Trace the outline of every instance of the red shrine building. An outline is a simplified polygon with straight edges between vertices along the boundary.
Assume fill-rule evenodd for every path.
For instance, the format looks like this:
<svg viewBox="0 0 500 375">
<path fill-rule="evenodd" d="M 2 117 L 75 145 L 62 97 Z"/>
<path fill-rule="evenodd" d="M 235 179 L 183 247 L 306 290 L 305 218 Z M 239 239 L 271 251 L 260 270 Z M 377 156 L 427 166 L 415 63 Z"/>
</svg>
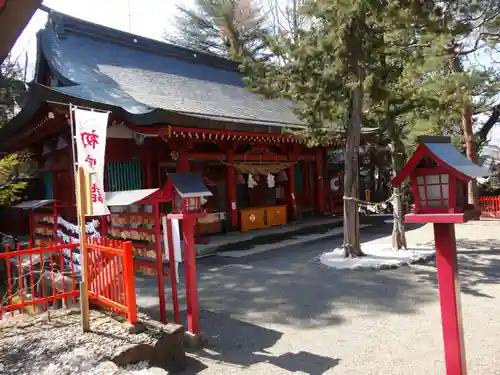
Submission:
<svg viewBox="0 0 500 375">
<path fill-rule="evenodd" d="M 285 224 L 296 219 L 330 212 L 341 206 L 342 194 L 332 180 L 335 176 L 328 166 L 326 148 L 307 148 L 284 130 L 302 128 L 303 124 L 294 114 L 289 102 L 265 99 L 246 90 L 236 63 L 226 59 L 201 53 L 94 24 L 52 11 L 47 24 L 37 35 L 38 51 L 35 76 L 18 115 L 2 129 L 0 135 L 2 151 L 15 152 L 28 149 L 34 155 L 40 172 L 36 189 L 32 187 L 30 199 L 53 199 L 74 207 L 74 177 L 68 104 L 110 112 L 107 135 L 105 192 L 164 187 L 170 173 L 195 172 L 201 175 L 212 193 L 203 204 L 208 213 L 199 224 L 199 234 L 217 233 L 227 229 L 244 231 Z M 343 139 L 332 139 L 331 147 L 343 147 Z M 165 213 L 172 209 L 167 202 L 164 206 Z"/>
</svg>

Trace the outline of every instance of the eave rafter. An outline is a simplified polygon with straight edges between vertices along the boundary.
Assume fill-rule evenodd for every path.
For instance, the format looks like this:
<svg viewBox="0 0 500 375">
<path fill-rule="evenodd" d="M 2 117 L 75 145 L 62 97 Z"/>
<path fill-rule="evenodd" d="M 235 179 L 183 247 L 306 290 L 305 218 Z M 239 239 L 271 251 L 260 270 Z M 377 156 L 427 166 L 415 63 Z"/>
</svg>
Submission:
<svg viewBox="0 0 500 375">
<path fill-rule="evenodd" d="M 166 139 L 182 139 L 198 141 L 235 141 L 268 144 L 300 144 L 305 143 L 291 135 L 267 133 L 239 132 L 223 130 L 205 129 L 191 128 L 172 126 L 149 128 L 145 128 L 130 126 L 131 130 L 149 134 L 157 134 Z M 346 141 L 340 137 L 331 140 L 329 146 L 342 146 Z"/>
</svg>

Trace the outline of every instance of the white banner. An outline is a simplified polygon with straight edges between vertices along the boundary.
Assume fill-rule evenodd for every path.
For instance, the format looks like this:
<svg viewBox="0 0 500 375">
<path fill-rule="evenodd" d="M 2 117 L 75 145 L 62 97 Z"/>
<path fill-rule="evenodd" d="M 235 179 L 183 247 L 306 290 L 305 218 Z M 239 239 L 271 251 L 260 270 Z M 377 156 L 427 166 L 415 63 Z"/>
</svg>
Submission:
<svg viewBox="0 0 500 375">
<path fill-rule="evenodd" d="M 176 281 L 179 282 L 179 275 L 178 271 L 179 263 L 183 261 L 182 256 L 180 236 L 179 223 L 179 219 L 171 219 L 172 231 L 172 236 L 173 248 L 175 267 Z M 163 239 L 165 252 L 165 259 L 171 262 L 168 243 L 167 218 L 167 216 L 162 216 L 163 235 Z"/>
<path fill-rule="evenodd" d="M 85 110 L 76 108 L 74 111 L 76 147 L 77 151 L 77 161 L 78 167 L 85 166 L 89 168 L 92 172 L 92 187 L 91 196 L 93 207 L 93 216 L 106 215 L 110 213 L 104 202 L 105 195 L 104 190 L 104 169 L 105 157 L 106 137 L 109 114 L 108 112 L 101 112 Z"/>
</svg>

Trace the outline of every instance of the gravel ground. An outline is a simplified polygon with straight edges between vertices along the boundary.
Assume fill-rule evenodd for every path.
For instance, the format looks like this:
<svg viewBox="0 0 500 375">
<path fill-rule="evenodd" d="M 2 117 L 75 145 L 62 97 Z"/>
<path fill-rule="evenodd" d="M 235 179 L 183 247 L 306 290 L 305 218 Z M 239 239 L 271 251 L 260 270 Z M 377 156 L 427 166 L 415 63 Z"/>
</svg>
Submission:
<svg viewBox="0 0 500 375">
<path fill-rule="evenodd" d="M 0 321 L 0 374 L 5 375 L 68 375 L 72 374 L 99 375 L 110 375 L 110 364 L 102 359 L 112 355 L 118 347 L 133 343 L 155 343 L 154 335 L 147 333 L 132 335 L 128 334 L 117 321 L 100 312 L 91 311 L 91 333 L 82 333 L 80 323 L 80 315 L 68 314 L 64 311 L 55 311 L 50 313 L 50 320 L 46 313 L 34 318 L 26 315 L 18 316 L 14 319 Z M 146 374 L 147 363 L 139 363 L 123 369 L 116 369 L 115 374 Z"/>
<path fill-rule="evenodd" d="M 334 270 L 320 265 L 316 259 L 321 253 L 340 245 L 340 240 L 292 247 L 237 259 L 215 257 L 202 260 L 198 265 L 201 309 L 201 326 L 212 345 L 209 349 L 196 353 L 198 367 L 185 372 L 205 375 L 244 374 L 277 374 L 408 375 L 445 374 L 444 358 L 435 264 L 417 265 L 391 270 Z M 463 314 L 469 374 L 500 375 L 500 288 L 497 284 L 500 273 L 500 222 L 480 222 L 457 226 L 456 231 L 459 239 Z M 156 313 L 157 295 L 154 279 L 140 279 L 137 284 L 140 291 L 139 303 L 150 313 Z M 432 226 L 414 227 L 408 231 L 409 244 L 425 244 L 433 239 Z M 363 242 L 379 238 L 381 242 L 390 241 L 385 235 L 390 232 L 391 225 L 386 223 L 385 228 L 363 230 Z"/>
</svg>

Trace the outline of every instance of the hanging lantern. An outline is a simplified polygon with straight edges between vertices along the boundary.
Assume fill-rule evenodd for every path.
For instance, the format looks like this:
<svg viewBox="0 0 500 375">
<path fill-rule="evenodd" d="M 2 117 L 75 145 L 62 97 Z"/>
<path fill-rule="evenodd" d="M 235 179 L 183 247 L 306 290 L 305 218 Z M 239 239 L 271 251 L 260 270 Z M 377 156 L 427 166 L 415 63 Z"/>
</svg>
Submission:
<svg viewBox="0 0 500 375">
<path fill-rule="evenodd" d="M 245 184 L 245 180 L 244 176 L 240 173 L 236 175 L 236 183 L 240 185 Z"/>
<path fill-rule="evenodd" d="M 284 182 L 288 181 L 288 178 L 286 172 L 282 170 L 283 171 L 280 171 L 277 178 L 277 182 Z"/>
</svg>

